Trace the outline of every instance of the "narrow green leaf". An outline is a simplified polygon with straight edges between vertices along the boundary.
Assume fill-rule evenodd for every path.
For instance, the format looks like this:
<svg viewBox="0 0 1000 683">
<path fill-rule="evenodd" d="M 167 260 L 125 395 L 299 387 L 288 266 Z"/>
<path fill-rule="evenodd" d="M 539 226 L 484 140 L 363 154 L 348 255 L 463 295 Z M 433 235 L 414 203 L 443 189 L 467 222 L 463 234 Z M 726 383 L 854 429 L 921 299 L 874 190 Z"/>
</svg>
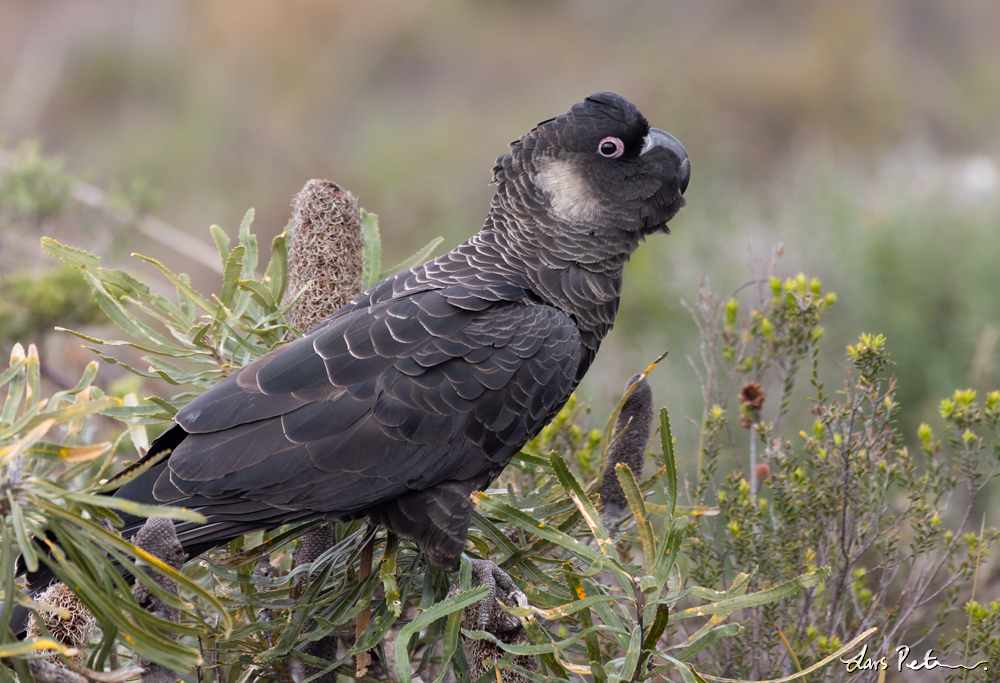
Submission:
<svg viewBox="0 0 1000 683">
<path fill-rule="evenodd" d="M 20 344 L 16 344 L 11 354 L 11 361 L 10 368 L 4 375 L 8 388 L 7 396 L 0 414 L 0 423 L 13 423 L 23 397 L 26 374 L 25 370 L 26 358 Z"/>
<path fill-rule="evenodd" d="M 37 407 L 41 399 L 40 382 L 40 364 L 37 349 L 34 344 L 30 344 L 28 350 L 25 368 L 25 407 L 29 410 Z"/>
<path fill-rule="evenodd" d="M 0 645 L 0 658 L 10 658 L 27 656 L 32 654 L 38 650 L 53 650 L 65 655 L 70 655 L 76 651 L 68 647 L 64 644 L 51 638 L 39 637 L 23 641 L 17 641 Z"/>
<path fill-rule="evenodd" d="M 489 592 L 489 588 L 485 586 L 480 586 L 468 592 L 461 592 L 434 605 L 421 613 L 412 621 L 401 629 L 397 637 L 396 648 L 396 664 L 401 683 L 409 683 L 411 679 L 409 645 L 412 638 L 424 628 L 438 619 L 462 610 L 466 607 L 482 600 Z"/>
<path fill-rule="evenodd" d="M 187 350 L 178 346 L 137 318 L 106 290 L 97 278 L 90 277 L 92 283 L 95 287 L 94 291 L 98 305 L 115 325 L 125 332 L 149 347 L 154 353 L 168 354 L 183 353 Z"/>
<path fill-rule="evenodd" d="M 100 414 L 129 424 L 146 425 L 165 421 L 163 416 L 175 414 L 177 409 L 161 399 L 154 399 L 164 403 L 156 405 L 143 405 L 131 406 L 125 405 L 117 407 L 113 407 L 100 411 Z"/>
<path fill-rule="evenodd" d="M 581 559 L 595 566 L 602 566 L 607 558 L 587 545 L 560 531 L 554 527 L 538 521 L 526 513 L 485 494 L 481 494 L 479 498 L 479 506 L 507 522 L 514 524 L 560 546 Z"/>
<path fill-rule="evenodd" d="M 0 374 L 0 386 L 4 386 L 14 378 L 22 369 L 26 363 L 26 358 L 22 356 L 21 358 L 16 359 L 12 359 L 11 363 L 7 370 Z"/>
<path fill-rule="evenodd" d="M 538 654 L 553 674 L 561 679 L 569 679 L 569 674 L 559 661 L 555 658 L 555 651 L 558 646 L 537 620 L 532 619 L 522 623 L 526 634 L 533 645 L 538 646 L 544 646 L 544 650 L 540 651 Z"/>
<path fill-rule="evenodd" d="M 664 587 L 678 559 L 684 535 L 687 528 L 687 519 L 683 517 L 674 517 L 671 524 L 664 522 L 660 540 L 657 547 L 657 552 L 650 569 L 658 584 Z"/>
<path fill-rule="evenodd" d="M 15 581 L 15 561 L 13 555 L 13 541 L 7 524 L 2 524 L 0 528 L 0 585 L 4 586 L 5 597 L 0 606 L 0 644 L 10 632 L 9 623 L 12 615 L 15 599 L 7 598 L 7 590 L 14 591 Z"/>
<path fill-rule="evenodd" d="M 712 604 L 687 609 L 674 615 L 674 620 L 680 620 L 700 616 L 704 616 L 756 606 L 785 599 L 794 595 L 805 588 L 812 587 L 821 583 L 827 578 L 830 572 L 829 566 L 821 569 L 811 570 L 795 578 L 768 589 L 746 595 L 720 600 Z"/>
<path fill-rule="evenodd" d="M 381 241 L 377 214 L 367 213 L 362 209 L 360 213 L 365 243 L 363 254 L 363 264 L 362 287 L 365 291 L 369 289 L 380 281 L 381 269 Z"/>
<path fill-rule="evenodd" d="M 600 624 L 576 632 L 562 640 L 556 641 L 543 637 L 541 643 L 528 645 L 513 643 L 505 643 L 489 632 L 463 629 L 463 633 L 468 638 L 476 640 L 485 640 L 493 643 L 507 652 L 518 655 L 539 655 L 547 653 L 552 653 L 557 650 L 566 650 L 579 641 L 591 635 L 609 635 L 608 627 Z M 613 632 L 623 636 L 626 645 L 631 634 L 630 631 L 617 630 Z"/>
<path fill-rule="evenodd" d="M 607 675 L 603 665 L 599 641 L 597 633 L 588 633 L 585 637 L 585 642 L 592 675 L 596 681 L 607 680 Z M 582 600 L 588 597 L 582 583 L 573 570 L 572 564 L 564 563 L 564 575 L 572 591 Z M 579 609 L 578 614 L 583 631 L 594 626 L 590 607 L 583 607 Z"/>
<path fill-rule="evenodd" d="M 642 631 L 638 623 L 633 629 L 620 674 L 617 676 L 613 674 L 609 677 L 611 681 L 620 680 L 632 680 L 642 652 Z"/>
<path fill-rule="evenodd" d="M 729 624 L 716 627 L 701 635 L 676 656 L 682 661 L 686 661 L 718 640 L 725 637 L 733 636 L 739 633 L 743 627 L 738 624 Z"/>
<path fill-rule="evenodd" d="M 50 411 L 57 408 L 62 400 L 67 396 L 74 396 L 90 386 L 97 374 L 99 364 L 95 361 L 90 361 L 84 371 L 78 383 L 71 389 L 58 392 L 52 395 L 46 407 L 46 411 Z"/>
<path fill-rule="evenodd" d="M 193 289 L 190 283 L 190 279 L 183 274 L 178 275 L 172 272 L 158 260 L 138 254 L 132 254 L 136 257 L 154 266 L 177 288 L 179 295 L 183 294 L 203 310 L 210 313 L 215 311 L 217 306 Z"/>
<path fill-rule="evenodd" d="M 559 454 L 552 452 L 550 460 L 553 470 L 561 485 L 582 514 L 584 520 L 596 538 L 602 553 L 616 557 L 617 554 L 597 510 L 577 479 L 573 476 L 565 462 Z"/>
<path fill-rule="evenodd" d="M 26 530 L 22 513 L 21 506 L 17 504 L 9 491 L 6 496 L 11 517 L 11 525 L 14 531 L 18 546 L 27 569 L 32 572 L 37 571 L 38 567 L 38 557 L 34 546 L 31 540 L 31 534 Z M 10 584 L 12 588 L 14 584 Z"/>
<path fill-rule="evenodd" d="M 54 327 L 55 331 L 66 332 L 76 337 L 92 343 L 113 347 L 126 346 L 132 347 L 144 352 L 156 354 L 164 353 L 163 349 L 154 348 L 149 345 L 144 345 L 137 342 L 114 340 L 106 340 L 90 336 L 78 331 L 60 327 Z M 181 356 L 186 355 L 183 353 L 171 353 L 167 355 Z"/>
<path fill-rule="evenodd" d="M 110 408 L 121 406 L 122 401 L 116 397 L 105 397 L 100 399 L 89 401 L 78 400 L 74 403 L 59 409 L 40 414 L 29 420 L 26 426 L 31 428 L 52 419 L 58 425 L 76 419 L 97 413 Z"/>
<path fill-rule="evenodd" d="M 513 554 L 518 552 L 518 548 L 510 538 L 499 528 L 477 510 L 473 508 L 473 523 L 487 535 L 497 547 L 509 557 Z"/>
<path fill-rule="evenodd" d="M 63 496 L 66 500 L 70 500 L 84 505 L 119 510 L 128 514 L 140 517 L 160 517 L 180 521 L 186 521 L 198 524 L 207 524 L 207 519 L 201 514 L 193 510 L 181 507 L 140 504 L 123 498 L 68 492 Z"/>
<path fill-rule="evenodd" d="M 384 271 L 380 275 L 380 280 L 398 271 L 404 270 L 420 264 L 428 260 L 433 252 L 443 241 L 443 237 L 436 237 L 427 244 L 412 255 L 394 266 Z"/>
<path fill-rule="evenodd" d="M 385 595 L 385 602 L 389 610 L 396 617 L 400 617 L 402 610 L 402 603 L 395 576 L 396 570 L 396 557 L 399 544 L 399 537 L 390 531 L 387 536 L 386 547 L 380 569 L 380 574 Z"/>
<path fill-rule="evenodd" d="M 97 268 L 96 275 L 103 283 L 121 290 L 123 294 L 131 294 L 140 299 L 146 301 L 153 301 L 157 299 L 151 293 L 147 285 L 123 271 L 119 269 L 113 269 Z"/>
<path fill-rule="evenodd" d="M 461 622 L 463 617 L 464 610 L 462 611 L 456 611 L 448 615 L 443 635 L 442 646 L 442 651 L 439 676 L 435 679 L 434 683 L 441 683 L 449 671 L 449 665 L 459 647 L 460 641 Z"/>
</svg>

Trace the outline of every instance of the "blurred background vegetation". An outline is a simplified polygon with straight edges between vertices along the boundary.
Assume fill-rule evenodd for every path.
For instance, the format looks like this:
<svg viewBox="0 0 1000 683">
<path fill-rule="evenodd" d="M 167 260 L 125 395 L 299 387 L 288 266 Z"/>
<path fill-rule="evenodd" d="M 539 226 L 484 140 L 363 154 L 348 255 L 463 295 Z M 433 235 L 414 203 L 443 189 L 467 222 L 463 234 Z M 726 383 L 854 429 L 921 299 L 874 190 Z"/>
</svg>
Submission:
<svg viewBox="0 0 1000 683">
<path fill-rule="evenodd" d="M 673 236 L 653 239 L 629 265 L 619 322 L 580 393 L 606 416 L 626 379 L 666 348 L 672 353 L 651 378 L 657 402 L 675 415 L 679 468 L 691 472 L 698 429 L 682 416 L 701 417 L 701 392 L 685 356 L 698 354 L 697 328 L 680 301 L 694 302 L 703 276 L 723 294 L 765 271 L 781 243 L 780 277 L 804 271 L 840 296 L 828 319 L 824 366 L 844 366 L 843 348 L 863 331 L 886 334 L 899 382 L 905 433 L 913 439 L 920 420 L 941 424 L 934 410 L 956 387 L 997 388 L 1000 299 L 1000 5 L 990 0 L 776 0 L 622 0 L 474 0 L 296 0 L 3 0 L 0 4 L 0 137 L 25 167 L 17 178 L 45 184 L 50 201 L 22 207 L 17 182 L 0 183 L 0 357 L 6 358 L 16 337 L 48 346 L 42 357 L 61 361 L 44 371 L 50 382 L 75 376 L 90 358 L 71 337 L 47 333 L 53 324 L 102 324 L 92 305 L 74 299 L 72 283 L 36 245 L 43 233 L 86 247 L 114 266 L 145 271 L 129 252 L 147 253 L 191 275 L 197 288 L 212 292 L 220 278 L 188 249 L 152 241 L 133 219 L 146 209 L 190 235 L 208 241 L 207 225 L 217 222 L 233 234 L 242 214 L 253 205 L 263 244 L 287 224 L 291 198 L 310 177 L 335 179 L 380 217 L 386 262 L 396 262 L 439 234 L 451 248 L 480 228 L 490 201 L 490 167 L 512 139 L 595 91 L 612 90 L 632 100 L 652 122 L 683 141 L 694 164 L 688 207 L 672 224 Z M 65 211 L 70 193 L 59 167 L 22 143 L 34 139 L 75 176 L 102 188 L 117 220 L 83 207 Z M 113 381 L 119 368 L 104 368 L 103 381 Z"/>
</svg>

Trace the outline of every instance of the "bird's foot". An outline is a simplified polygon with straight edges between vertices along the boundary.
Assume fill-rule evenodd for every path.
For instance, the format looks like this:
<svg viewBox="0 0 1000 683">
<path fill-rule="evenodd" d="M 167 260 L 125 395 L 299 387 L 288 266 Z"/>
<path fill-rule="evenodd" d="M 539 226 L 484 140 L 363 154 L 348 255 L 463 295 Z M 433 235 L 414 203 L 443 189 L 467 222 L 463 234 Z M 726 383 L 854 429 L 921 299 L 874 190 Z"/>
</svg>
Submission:
<svg viewBox="0 0 1000 683">
<path fill-rule="evenodd" d="M 509 607 L 528 607 L 527 598 L 518 588 L 510 576 L 491 561 L 472 559 L 472 586 L 476 587 L 484 585 L 489 587 L 489 592 L 485 598 L 475 605 L 466 609 L 473 612 L 476 628 L 489 632 L 505 640 L 511 639 L 522 631 L 522 626 L 518 619 L 507 614 L 498 606 L 498 602 Z"/>
</svg>

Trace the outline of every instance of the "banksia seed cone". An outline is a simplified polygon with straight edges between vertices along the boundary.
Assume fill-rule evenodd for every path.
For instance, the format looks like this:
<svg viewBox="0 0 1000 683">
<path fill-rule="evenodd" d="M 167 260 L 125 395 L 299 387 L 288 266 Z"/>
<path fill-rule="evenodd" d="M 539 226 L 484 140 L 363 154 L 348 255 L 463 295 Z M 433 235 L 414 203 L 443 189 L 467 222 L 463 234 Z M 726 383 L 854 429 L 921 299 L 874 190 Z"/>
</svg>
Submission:
<svg viewBox="0 0 1000 683">
<path fill-rule="evenodd" d="M 313 284 L 287 313 L 285 321 L 303 334 L 362 292 L 362 279 L 364 239 L 357 200 L 352 194 L 331 181 L 314 179 L 307 183 L 293 201 L 293 224 L 288 243 L 288 282 L 286 297 L 290 298 L 299 292 L 310 280 Z"/>
<path fill-rule="evenodd" d="M 628 465 L 637 481 L 641 480 L 653 417 L 652 391 L 647 381 L 639 373 L 630 378 L 625 387 L 626 392 L 635 384 L 634 389 L 622 408 L 616 421 L 599 492 L 603 505 L 602 520 L 608 529 L 615 530 L 629 512 L 629 507 L 615 470 L 617 463 L 624 463 Z"/>
<path fill-rule="evenodd" d="M 187 557 L 177 536 L 173 520 L 152 517 L 147 519 L 143 526 L 132 540 L 133 544 L 156 557 L 175 570 L 179 570 Z M 137 582 L 133 589 L 133 593 L 137 601 L 145 610 L 158 617 L 175 622 L 179 621 L 180 614 L 178 610 L 162 602 L 142 583 Z M 172 683 L 177 677 L 173 672 L 160 665 L 152 663 L 139 655 L 134 655 L 133 664 L 142 670 L 142 683 Z M 151 573 L 151 579 L 171 595 L 178 595 L 178 588 L 175 582 L 164 576 L 157 573 Z"/>
<path fill-rule="evenodd" d="M 330 523 L 326 523 L 301 537 L 293 556 L 296 567 L 313 562 L 334 545 L 334 526 Z M 306 644 L 302 649 L 305 654 L 336 662 L 338 649 L 338 637 L 332 635 Z M 310 573 L 306 572 L 296 575 L 292 591 L 293 597 L 298 597 Z M 309 665 L 296 662 L 295 665 L 302 667 L 303 678 L 307 678 L 319 673 L 320 669 Z M 329 672 L 317 679 L 315 683 L 335 683 L 338 675 L 334 672 Z M 311 620 L 305 625 L 308 627 Z"/>
<path fill-rule="evenodd" d="M 35 599 L 37 603 L 47 605 L 65 610 L 69 615 L 64 619 L 59 613 L 46 611 L 38 613 L 42 622 L 54 638 L 68 647 L 78 649 L 81 653 L 72 659 L 76 664 L 82 666 L 84 662 L 84 648 L 89 645 L 96 625 L 96 619 L 69 587 L 63 583 L 59 582 L 53 584 Z M 41 636 L 41 631 L 33 614 L 28 620 L 26 637 L 33 638 Z M 59 663 L 58 657 L 54 655 L 48 660 Z"/>
<path fill-rule="evenodd" d="M 293 297 L 311 280 L 312 284 L 286 314 L 286 322 L 304 334 L 362 292 L 364 238 L 357 200 L 352 194 L 331 181 L 314 179 L 307 183 L 293 200 L 293 225 L 289 238 L 287 298 Z M 296 565 L 311 563 L 334 544 L 333 526 L 326 524 L 304 535 L 293 555 Z M 334 661 L 337 654 L 337 637 L 329 636 L 304 647 L 304 653 Z M 307 574 L 299 574 L 291 591 L 297 596 L 307 578 Z M 336 673 L 330 672 L 319 679 L 318 683 L 336 680 Z M 303 664 L 307 678 L 319 670 Z"/>
</svg>

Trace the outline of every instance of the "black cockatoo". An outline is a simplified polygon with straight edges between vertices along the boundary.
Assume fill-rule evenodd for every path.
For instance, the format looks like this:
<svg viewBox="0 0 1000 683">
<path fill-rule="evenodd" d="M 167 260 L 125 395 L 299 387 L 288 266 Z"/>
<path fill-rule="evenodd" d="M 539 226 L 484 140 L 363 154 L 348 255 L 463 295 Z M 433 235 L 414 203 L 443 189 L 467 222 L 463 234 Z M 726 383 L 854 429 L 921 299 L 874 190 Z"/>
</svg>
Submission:
<svg viewBox="0 0 1000 683">
<path fill-rule="evenodd" d="M 472 511 L 470 494 L 487 486 L 519 450 L 559 411 L 584 376 L 616 318 L 625 261 L 647 235 L 668 232 L 667 223 L 684 205 L 690 167 L 686 151 L 674 137 L 651 126 L 630 102 L 613 93 L 598 93 L 523 135 L 497 162 L 492 175 L 497 188 L 483 229 L 443 256 L 390 277 L 359 296 L 302 337 L 263 356 L 198 397 L 177 413 L 176 424 L 153 443 L 145 459 L 168 457 L 114 494 L 140 502 L 184 506 L 202 512 L 209 524 L 179 523 L 176 532 L 192 556 L 250 531 L 318 518 L 341 519 L 365 517 L 418 544 L 432 563 L 449 570 L 457 569 Z"/>
</svg>

